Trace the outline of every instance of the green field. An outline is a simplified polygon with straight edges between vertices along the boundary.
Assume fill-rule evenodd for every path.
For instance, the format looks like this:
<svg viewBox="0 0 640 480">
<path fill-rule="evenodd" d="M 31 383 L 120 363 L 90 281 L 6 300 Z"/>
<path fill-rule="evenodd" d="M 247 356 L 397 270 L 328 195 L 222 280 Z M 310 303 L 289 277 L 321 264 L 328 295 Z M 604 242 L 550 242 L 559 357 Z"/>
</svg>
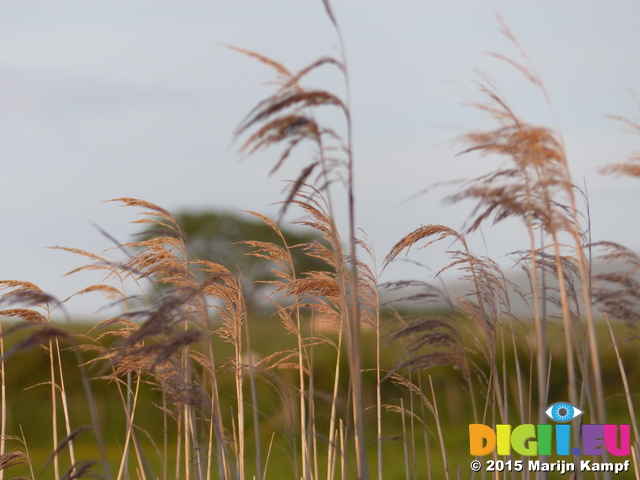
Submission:
<svg viewBox="0 0 640 480">
<path fill-rule="evenodd" d="M 44 468 L 44 478 L 51 478 L 53 464 L 44 467 L 53 452 L 50 374 L 47 350 L 40 346 L 13 354 L 6 362 L 7 431 L 11 436 L 24 436 L 36 475 Z M 406 415 L 404 428 L 401 414 L 386 415 L 383 427 L 383 459 L 386 478 L 403 478 L 407 467 L 421 479 L 431 472 L 432 478 L 443 478 L 442 454 L 438 444 L 437 426 L 433 413 L 416 408 L 421 414 L 415 418 Z M 449 472 L 456 472 L 459 467 L 462 478 L 468 478 L 470 457 L 468 450 L 468 424 L 473 422 L 462 376 L 453 367 L 436 367 L 422 374 L 425 385 L 429 374 L 437 394 L 439 421 L 446 449 Z M 157 477 L 174 478 L 176 465 L 176 421 L 164 418 L 160 409 L 162 394 L 154 385 L 143 385 L 139 396 L 135 419 L 140 447 L 151 472 Z M 282 416 L 281 392 L 258 376 L 257 386 L 261 421 L 260 432 L 262 442 L 269 450 L 269 460 L 266 464 L 267 478 L 295 478 L 299 463 L 300 446 L 296 434 L 297 425 L 287 425 Z M 113 383 L 95 378 L 91 385 L 105 443 L 113 472 L 118 470 L 125 440 L 126 420 L 121 400 Z M 369 439 L 368 456 L 372 475 L 377 471 L 376 430 L 375 337 L 371 329 L 363 332 L 363 396 L 369 409 L 365 417 Z M 75 356 L 62 341 L 62 367 L 72 429 L 92 425 L 86 397 L 81 385 Z M 324 345 L 314 350 L 314 372 L 317 401 L 316 428 L 322 433 L 328 426 L 328 408 L 320 400 L 331 396 L 333 367 L 336 357 L 335 349 Z M 295 336 L 284 334 L 276 318 L 261 317 L 250 320 L 253 350 L 258 357 L 264 357 L 276 351 L 296 348 Z M 616 424 L 629 422 L 623 391 L 619 391 L 621 380 L 613 352 L 603 346 L 601 360 L 607 391 L 613 392 L 607 399 L 608 422 Z M 632 391 L 640 391 L 640 353 L 631 345 L 623 345 L 621 349 Z M 89 430 L 79 435 L 73 443 L 77 459 L 98 459 L 99 455 L 93 433 Z M 419 403 L 418 399 L 388 380 L 382 384 L 382 403 L 399 407 L 401 400 Z M 222 411 L 232 411 L 235 403 L 235 382 L 233 376 L 222 372 L 219 383 Z M 509 409 L 518 413 L 513 351 L 505 356 L 506 378 L 510 380 Z M 392 367 L 402 359 L 402 345 L 392 344 L 382 348 L 381 364 Z M 551 376 L 550 397 L 559 399 L 567 397 L 566 383 L 560 374 Z M 319 434 L 317 445 L 320 477 L 326 477 L 327 437 Z M 221 362 L 233 355 L 232 346 L 213 336 L 214 352 Z M 296 372 L 292 369 L 281 375 L 291 395 L 296 395 Z M 255 471 L 251 459 L 256 457 L 250 443 L 246 451 L 248 479 Z M 68 447 L 59 454 L 61 472 L 65 471 L 70 465 Z M 529 369 L 530 358 L 522 347 L 517 353 L 523 370 Z M 58 407 L 58 441 L 65 437 L 64 416 Z M 74 334 L 82 335 L 90 328 L 89 324 L 82 322 L 73 326 Z M 13 476 L 29 473 L 24 464 L 6 471 Z M 553 351 L 562 350 L 561 336 L 556 336 L 549 348 Z M 91 378 L 104 374 L 97 365 L 86 369 Z M 23 334 L 6 339 L 5 349 L 10 350 Z M 356 476 L 351 462 L 347 467 L 347 479 Z M 8 448 L 24 448 L 21 442 L 9 441 Z M 620 338 L 629 333 L 621 324 L 617 329 Z M 563 372 L 563 359 L 556 358 L 556 369 Z M 347 395 L 348 383 L 340 386 L 342 398 Z M 599 325 L 599 336 L 606 338 L 605 325 Z M 131 461 L 130 474 L 135 478 L 136 462 Z M 163 446 L 165 420 L 169 441 Z M 253 438 L 253 430 L 250 424 L 246 436 Z M 90 334 L 94 338 L 103 332 L 98 329 Z M 425 448 L 425 434 L 430 446 Z M 349 413 L 343 411 L 346 422 Z M 328 333 L 335 340 L 336 334 Z"/>
</svg>

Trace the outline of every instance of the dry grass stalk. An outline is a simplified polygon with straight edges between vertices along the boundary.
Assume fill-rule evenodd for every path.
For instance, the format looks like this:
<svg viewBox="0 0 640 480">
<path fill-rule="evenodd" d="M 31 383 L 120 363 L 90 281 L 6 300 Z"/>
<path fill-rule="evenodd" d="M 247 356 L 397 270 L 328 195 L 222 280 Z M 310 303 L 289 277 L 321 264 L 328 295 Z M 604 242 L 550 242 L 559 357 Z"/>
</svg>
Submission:
<svg viewBox="0 0 640 480">
<path fill-rule="evenodd" d="M 518 217 L 525 220 L 531 243 L 531 259 L 537 258 L 533 232 L 539 228 L 550 237 L 554 254 L 560 301 L 565 329 L 567 357 L 567 372 L 569 384 L 569 400 L 578 403 L 573 341 L 574 336 L 569 294 L 567 288 L 569 279 L 561 251 L 559 237 L 562 232 L 566 232 L 576 240 L 574 248 L 581 286 L 583 299 L 587 297 L 590 281 L 587 275 L 575 207 L 574 190 L 561 140 L 549 129 L 529 125 L 518 118 L 495 91 L 485 88 L 484 92 L 492 103 L 477 107 L 489 113 L 501 126 L 493 130 L 465 135 L 463 140 L 472 146 L 464 152 L 479 151 L 484 154 L 497 154 L 506 156 L 513 164 L 474 181 L 462 192 L 451 197 L 451 202 L 469 198 L 478 201 L 470 231 L 476 230 L 483 221 L 491 217 L 495 223 L 510 217 Z M 599 383 L 599 367 L 590 304 L 586 303 L 583 310 L 587 317 L 594 380 Z M 536 291 L 534 298 L 538 345 L 545 346 L 545 319 L 541 318 L 540 297 Z M 546 368 L 542 348 L 537 358 L 538 385 L 546 385 Z M 546 405 L 543 390 L 539 389 L 539 412 Z M 599 414 L 602 414 L 602 389 L 596 385 L 598 394 Z M 537 274 L 538 265 L 533 264 L 530 272 Z"/>
<path fill-rule="evenodd" d="M 292 74 L 281 64 L 254 52 L 241 49 L 237 50 L 252 57 L 274 69 L 278 77 L 279 87 L 275 93 L 258 104 L 241 123 L 236 132 L 239 136 L 255 128 L 240 149 L 252 152 L 276 144 L 287 143 L 284 151 L 272 171 L 276 171 L 289 156 L 292 150 L 304 140 L 309 140 L 317 150 L 317 156 L 303 168 L 292 186 L 283 208 L 284 212 L 316 169 L 320 169 L 317 181 L 322 181 L 320 191 L 326 192 L 330 206 L 332 202 L 329 187 L 336 179 L 344 178 L 348 197 L 347 206 L 349 226 L 349 272 L 351 287 L 347 296 L 347 288 L 342 288 L 343 303 L 342 312 L 349 312 L 342 324 L 345 331 L 352 389 L 357 469 L 359 478 L 369 478 L 366 458 L 363 410 L 363 401 L 361 396 L 360 319 L 358 293 L 358 270 L 356 248 L 355 207 L 353 176 L 353 159 L 351 117 L 349 105 L 349 82 L 345 59 L 344 43 L 329 1 L 324 0 L 325 9 L 336 31 L 341 48 L 341 59 L 324 57 L 314 62 L 296 74 Z M 325 65 L 337 66 L 343 75 L 346 89 L 346 102 L 328 91 L 304 88 L 300 81 L 309 73 Z M 320 126 L 313 117 L 313 111 L 320 107 L 337 107 L 344 116 L 346 125 L 346 140 L 333 129 Z M 347 275 L 342 266 L 343 256 L 336 256 L 335 261 L 338 266 L 338 285 L 348 285 Z M 333 158 L 326 154 L 332 150 L 344 154 L 344 158 Z M 344 175 L 339 172 L 341 166 L 345 169 Z"/>
<path fill-rule="evenodd" d="M 640 177 L 640 153 L 635 152 L 631 155 L 626 162 L 610 164 L 601 169 L 601 173 L 627 177 Z M 608 117 L 622 123 L 634 134 L 640 135 L 640 123 L 624 117 L 612 115 Z"/>
<path fill-rule="evenodd" d="M 271 269 L 277 279 L 271 282 L 275 287 L 273 295 L 280 294 L 293 299 L 293 304 L 287 307 L 279 307 L 279 313 L 286 330 L 297 335 L 298 345 L 298 364 L 300 391 L 300 417 L 302 460 L 302 470 L 307 478 L 312 478 L 312 466 L 317 478 L 318 470 L 317 448 L 314 417 L 314 392 L 311 365 L 313 361 L 313 347 L 318 342 L 325 343 L 322 339 L 317 338 L 312 327 L 310 339 L 305 339 L 302 332 L 300 308 L 310 307 L 316 316 L 322 315 L 338 326 L 342 324 L 343 297 L 336 279 L 337 274 L 329 271 L 313 272 L 306 272 L 304 277 L 296 277 L 290 250 L 276 225 L 267 221 L 281 238 L 284 247 L 262 242 L 246 242 L 255 249 L 253 254 L 273 261 L 277 268 Z M 319 231 L 330 246 L 329 248 L 319 243 L 297 245 L 293 247 L 303 249 L 307 255 L 322 260 L 334 271 L 340 268 L 336 263 L 336 258 L 343 256 L 337 231 L 328 214 L 317 198 L 312 198 L 303 193 L 298 193 L 299 198 L 292 201 L 308 214 L 308 219 L 300 222 Z M 338 353 L 334 381 L 334 389 L 331 399 L 331 409 L 329 431 L 328 466 L 333 465 L 336 453 L 334 436 L 337 408 L 341 336 L 339 334 L 337 347 Z M 333 478 L 333 467 L 328 467 L 328 478 Z M 308 382 L 305 384 L 305 372 L 308 372 Z"/>
<path fill-rule="evenodd" d="M 0 454 L 0 470 L 2 471 L 13 466 L 29 462 L 28 456 L 24 452 L 17 450 L 10 451 Z"/>
</svg>

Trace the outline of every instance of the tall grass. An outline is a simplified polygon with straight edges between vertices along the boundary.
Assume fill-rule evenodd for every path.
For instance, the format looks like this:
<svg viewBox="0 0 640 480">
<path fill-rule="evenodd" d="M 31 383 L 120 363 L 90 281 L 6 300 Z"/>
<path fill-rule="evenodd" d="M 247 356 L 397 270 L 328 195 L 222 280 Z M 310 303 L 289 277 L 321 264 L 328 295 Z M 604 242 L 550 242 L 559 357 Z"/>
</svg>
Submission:
<svg viewBox="0 0 640 480">
<path fill-rule="evenodd" d="M 499 156 L 506 161 L 499 169 L 470 181 L 448 200 L 475 202 L 467 230 L 427 224 L 401 237 L 378 268 L 372 242 L 356 228 L 353 148 L 348 68 L 340 28 L 328 0 L 322 1 L 340 44 L 338 57 L 322 57 L 296 73 L 260 53 L 231 47 L 275 71 L 277 89 L 247 114 L 235 133 L 243 140 L 240 150 L 249 155 L 268 147 L 282 148 L 272 172 L 276 172 L 300 144 L 309 143 L 314 153 L 292 183 L 281 210 L 296 209 L 303 215 L 299 227 L 317 231 L 323 240 L 289 246 L 277 222 L 257 212 L 247 212 L 271 227 L 279 240 L 245 239 L 246 252 L 270 264 L 272 318 L 248 316 L 243 286 L 252 280 L 230 266 L 190 257 L 188 240 L 177 220 L 164 208 L 132 197 L 114 200 L 139 212 L 134 222 L 144 228 L 144 237 L 97 254 L 74 248 L 63 248 L 89 263 L 70 272 L 93 271 L 104 277 L 75 295 L 101 294 L 119 312 L 79 334 L 76 328 L 53 321 L 65 305 L 29 282 L 1 281 L 4 324 L 0 341 L 2 389 L 0 471 L 26 462 L 25 478 L 35 478 L 38 470 L 55 479 L 91 477 L 204 479 L 327 478 L 470 478 L 466 427 L 470 423 L 501 424 L 544 423 L 547 404 L 564 398 L 587 412 L 590 423 L 632 423 L 635 436 L 632 463 L 638 477 L 640 453 L 634 399 L 639 384 L 628 372 L 634 367 L 621 343 L 621 323 L 633 328 L 638 322 L 640 287 L 637 279 L 638 255 L 617 244 L 591 242 L 578 201 L 583 195 L 572 178 L 562 136 L 558 129 L 530 124 L 519 116 L 489 83 L 483 85 L 476 107 L 488 115 L 492 127 L 462 135 L 463 153 Z M 29 456 L 28 439 L 8 431 L 6 378 L 16 355 L 36 347 L 43 347 L 48 367 L 50 458 L 44 461 Z M 527 273 L 528 289 L 514 283 L 495 260 L 474 253 L 475 233 L 484 225 L 509 219 L 519 221 L 530 240 L 514 257 L 514 265 Z M 405 255 L 417 258 L 419 249 L 444 244 L 451 261 L 437 272 L 456 271 L 466 290 L 455 296 L 433 286 L 434 278 L 379 283 L 388 265 Z M 345 96 L 305 86 L 308 73 L 325 68 L 335 68 L 343 75 Z M 70 376 L 82 383 L 94 440 L 79 436 L 87 429 L 76 422 L 69 392 Z M 519 60 L 498 56 L 524 74 L 551 106 L 543 84 L 521 48 Z M 324 270 L 297 273 L 293 250 L 324 262 Z M 637 156 L 606 168 L 605 172 L 638 176 Z M 594 251 L 615 264 L 612 272 L 596 273 L 591 266 Z M 340 125 L 322 125 L 320 111 L 329 108 L 342 114 Z M 122 431 L 106 434 L 106 413 L 122 420 Z M 107 388 L 118 406 L 106 405 L 92 391 Z M 496 478 L 530 478 L 529 473 L 495 473 Z M 348 212 L 344 232 L 335 222 L 339 210 Z M 346 192 L 345 205 L 336 205 L 336 188 Z M 516 298 L 528 305 L 528 314 L 515 311 Z M 604 366 L 623 386 L 605 381 Z M 503 33 L 518 47 L 515 38 L 503 22 Z M 626 413 L 619 412 L 617 396 L 622 396 Z M 71 367 L 64 356 L 68 350 L 75 356 Z M 8 441 L 19 444 L 13 451 L 5 448 Z M 639 132 L 638 124 L 623 120 Z"/>
</svg>

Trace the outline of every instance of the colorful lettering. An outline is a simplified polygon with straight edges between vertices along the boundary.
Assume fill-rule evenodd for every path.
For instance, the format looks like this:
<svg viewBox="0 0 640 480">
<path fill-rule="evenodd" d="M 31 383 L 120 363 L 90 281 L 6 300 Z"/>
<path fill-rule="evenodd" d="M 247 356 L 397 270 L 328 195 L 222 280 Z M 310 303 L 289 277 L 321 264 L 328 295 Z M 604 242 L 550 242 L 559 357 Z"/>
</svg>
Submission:
<svg viewBox="0 0 640 480">
<path fill-rule="evenodd" d="M 572 448 L 571 441 L 571 424 L 546 425 L 521 424 L 515 427 L 505 424 L 496 425 L 495 430 L 485 424 L 470 424 L 469 428 L 470 442 L 470 454 L 474 456 L 484 456 L 495 452 L 501 456 L 508 456 L 514 452 L 523 456 L 550 455 L 554 453 L 553 445 L 555 442 L 555 453 L 560 456 L 579 455 L 602 455 L 607 452 L 616 456 L 630 456 L 631 437 L 630 432 L 630 425 L 582 425 L 582 449 L 578 446 Z"/>
</svg>

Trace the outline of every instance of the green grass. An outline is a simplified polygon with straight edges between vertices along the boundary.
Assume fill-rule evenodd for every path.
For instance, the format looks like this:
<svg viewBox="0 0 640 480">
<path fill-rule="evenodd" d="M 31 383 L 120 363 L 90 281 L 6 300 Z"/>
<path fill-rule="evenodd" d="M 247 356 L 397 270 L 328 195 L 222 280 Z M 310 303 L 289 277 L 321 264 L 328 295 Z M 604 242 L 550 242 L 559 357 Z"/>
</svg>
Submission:
<svg viewBox="0 0 640 480">
<path fill-rule="evenodd" d="M 248 238 L 242 244 L 269 271 L 271 317 L 250 316 L 245 295 L 247 282 L 259 281 L 236 274 L 236 267 L 190 256 L 189 240 L 177 219 L 162 207 L 133 197 L 113 200 L 136 210 L 145 238 L 99 254 L 63 247 L 88 263 L 79 269 L 97 272 L 99 280 L 77 294 L 97 292 L 121 306 L 117 315 L 92 325 L 51 320 L 58 300 L 28 282 L 0 281 L 3 323 L 2 434 L 24 438 L 24 445 L 12 438 L 0 446 L 0 468 L 12 448 L 28 449 L 36 478 L 49 456 L 53 458 L 41 478 L 135 478 L 234 479 L 298 478 L 311 479 L 470 478 L 468 424 L 477 422 L 489 425 L 548 422 L 543 412 L 551 402 L 568 401 L 586 411 L 584 422 L 631 423 L 633 430 L 633 468 L 637 473 L 640 448 L 634 403 L 640 390 L 640 360 L 633 328 L 637 325 L 640 291 L 636 273 L 640 257 L 619 244 L 593 244 L 576 199 L 583 194 L 574 185 L 560 131 L 530 124 L 517 115 L 490 83 L 481 85 L 482 99 L 473 106 L 490 116 L 488 128 L 462 135 L 465 152 L 501 157 L 503 163 L 495 171 L 467 183 L 448 200 L 476 203 L 464 232 L 416 218 L 416 230 L 398 234 L 398 241 L 379 263 L 368 238 L 357 230 L 349 75 L 340 28 L 329 1 L 323 0 L 329 21 L 335 28 L 339 48 L 335 57 L 318 59 L 297 73 L 256 52 L 234 49 L 272 69 L 277 79 L 273 93 L 248 113 L 236 132 L 243 140 L 241 151 L 251 154 L 272 146 L 281 149 L 274 173 L 301 143 L 311 143 L 311 154 L 293 182 L 282 206 L 302 214 L 299 224 L 313 232 L 302 245 L 289 245 L 278 223 L 256 212 L 251 213 L 274 233 L 270 239 Z M 424 245 L 441 245 L 452 261 L 444 270 L 455 270 L 467 289 L 454 298 L 428 285 L 436 278 L 407 280 L 399 286 L 419 286 L 420 308 L 409 312 L 389 307 L 380 299 L 385 268 L 403 254 L 415 259 Z M 478 229 L 510 218 L 529 235 L 513 262 L 528 274 L 529 288 L 513 285 L 497 263 L 474 252 L 484 250 Z M 344 96 L 305 85 L 308 73 L 324 68 L 337 69 L 344 78 Z M 520 71 L 539 90 L 541 101 L 548 102 L 549 94 L 506 24 L 502 31 L 521 53 L 517 60 L 497 55 Z M 618 261 L 614 275 L 592 272 L 592 257 Z M 331 108 L 343 117 L 336 125 L 325 125 L 314 112 Z M 300 273 L 300 253 L 324 267 Z M 517 295 L 526 299 L 530 311 L 515 313 L 510 301 Z M 347 214 L 346 228 L 336 226 L 336 212 Z M 526 472 L 513 476 L 507 472 L 496 478 L 531 478 Z M 636 177 L 634 168 L 610 167 Z M 31 476 L 19 465 L 10 473 Z M 90 458 L 95 472 L 83 470 Z"/>
</svg>

